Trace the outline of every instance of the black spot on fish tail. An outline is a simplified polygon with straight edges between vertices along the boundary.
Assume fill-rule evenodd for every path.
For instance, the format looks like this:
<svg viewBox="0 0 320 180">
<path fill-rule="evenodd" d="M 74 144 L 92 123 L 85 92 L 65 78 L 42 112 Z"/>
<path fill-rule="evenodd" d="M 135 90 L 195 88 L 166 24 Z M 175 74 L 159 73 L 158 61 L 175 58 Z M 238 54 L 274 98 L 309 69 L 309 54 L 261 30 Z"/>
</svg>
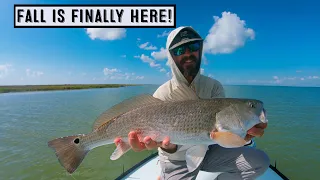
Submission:
<svg viewBox="0 0 320 180">
<path fill-rule="evenodd" d="M 56 156 L 58 159 L 60 164 L 71 174 L 77 169 L 89 151 L 90 150 L 86 150 L 80 143 L 80 139 L 79 136 L 69 136 L 65 137 L 59 138 L 49 141 L 48 146 L 53 149 L 54 149 Z"/>
</svg>

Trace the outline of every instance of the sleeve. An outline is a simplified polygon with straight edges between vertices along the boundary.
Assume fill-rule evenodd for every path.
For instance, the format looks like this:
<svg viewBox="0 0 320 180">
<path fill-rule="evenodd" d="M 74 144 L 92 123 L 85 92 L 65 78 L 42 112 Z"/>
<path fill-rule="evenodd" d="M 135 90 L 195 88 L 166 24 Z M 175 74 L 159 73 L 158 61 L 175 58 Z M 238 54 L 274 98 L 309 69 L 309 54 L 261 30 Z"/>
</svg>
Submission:
<svg viewBox="0 0 320 180">
<path fill-rule="evenodd" d="M 225 91 L 222 85 L 219 81 L 215 80 L 214 81 L 214 85 L 212 89 L 211 95 L 212 99 L 214 97 L 225 97 Z"/>
<path fill-rule="evenodd" d="M 163 101 L 165 100 L 165 98 L 164 91 L 162 86 L 161 86 L 154 92 L 153 97 L 157 98 Z"/>
</svg>

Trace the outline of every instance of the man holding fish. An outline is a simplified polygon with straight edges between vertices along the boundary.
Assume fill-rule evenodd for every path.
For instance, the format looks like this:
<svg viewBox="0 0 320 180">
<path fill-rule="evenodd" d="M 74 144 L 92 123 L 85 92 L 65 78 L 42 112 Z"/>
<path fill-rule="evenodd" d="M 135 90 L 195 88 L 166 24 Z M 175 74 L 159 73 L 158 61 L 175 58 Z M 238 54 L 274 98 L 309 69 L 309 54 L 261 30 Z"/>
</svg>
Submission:
<svg viewBox="0 0 320 180">
<path fill-rule="evenodd" d="M 203 45 L 203 40 L 197 32 L 190 27 L 179 27 L 169 34 L 166 45 L 169 63 L 172 69 L 173 78 L 159 87 L 153 95 L 147 94 L 136 96 L 125 100 L 104 111 L 95 121 L 91 132 L 84 134 L 78 134 L 57 138 L 49 141 L 48 146 L 54 150 L 60 164 L 70 173 L 75 172 L 88 153 L 94 148 L 114 143 L 118 146 L 110 156 L 110 160 L 116 160 L 130 150 L 139 151 L 158 148 L 161 170 L 160 178 L 165 180 L 186 179 L 195 179 L 199 171 L 220 172 L 218 179 L 254 179 L 261 175 L 269 168 L 269 158 L 263 151 L 246 146 L 252 138 L 262 136 L 267 124 L 267 119 L 263 102 L 255 99 L 231 98 L 226 98 L 222 85 L 218 81 L 200 74 L 200 68 Z"/>
<path fill-rule="evenodd" d="M 128 135 L 128 140 L 132 150 L 136 151 L 149 150 L 157 148 L 159 149 L 160 164 L 162 169 L 160 178 L 165 180 L 184 179 L 195 179 L 199 171 L 216 172 L 221 172 L 217 179 L 230 179 L 234 180 L 241 179 L 255 179 L 264 173 L 269 166 L 269 158 L 263 151 L 245 146 L 237 148 L 225 148 L 216 144 L 208 146 L 194 145 L 178 145 L 170 143 L 170 138 L 166 137 L 163 141 L 159 142 L 153 141 L 151 137 L 147 136 L 143 140 L 139 141 L 139 133 L 132 131 Z M 168 50 L 168 60 L 172 70 L 173 78 L 160 86 L 153 95 L 156 98 L 166 101 L 174 89 L 181 84 L 187 84 L 200 98 L 207 99 L 225 97 L 224 89 L 219 81 L 213 79 L 200 74 L 200 69 L 203 45 L 203 41 L 200 35 L 191 27 L 179 27 L 172 31 L 168 37 L 166 47 Z M 267 123 L 262 122 L 257 124 L 247 131 L 244 139 L 248 144 L 252 143 L 252 137 L 260 137 L 264 134 L 264 130 L 267 126 Z M 117 146 L 122 141 L 118 137 L 114 142 Z"/>
</svg>

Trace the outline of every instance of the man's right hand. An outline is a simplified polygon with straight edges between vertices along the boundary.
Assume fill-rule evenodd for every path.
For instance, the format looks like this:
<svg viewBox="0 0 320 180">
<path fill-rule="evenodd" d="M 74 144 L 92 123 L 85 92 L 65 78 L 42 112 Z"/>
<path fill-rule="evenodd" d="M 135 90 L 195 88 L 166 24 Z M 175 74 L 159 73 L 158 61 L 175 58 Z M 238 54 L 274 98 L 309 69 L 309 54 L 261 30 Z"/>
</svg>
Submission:
<svg viewBox="0 0 320 180">
<path fill-rule="evenodd" d="M 170 139 L 171 138 L 167 137 L 161 142 L 157 142 L 152 140 L 151 137 L 147 136 L 143 139 L 143 142 L 140 142 L 138 136 L 137 132 L 131 131 L 128 135 L 129 144 L 131 147 L 133 151 L 138 152 L 145 150 L 152 150 L 157 148 L 160 147 L 165 151 L 169 153 L 173 153 L 176 152 L 177 148 L 177 145 L 173 144 L 170 143 Z M 120 143 L 122 143 L 121 138 L 116 138 L 114 141 L 114 142 L 116 146 Z"/>
</svg>

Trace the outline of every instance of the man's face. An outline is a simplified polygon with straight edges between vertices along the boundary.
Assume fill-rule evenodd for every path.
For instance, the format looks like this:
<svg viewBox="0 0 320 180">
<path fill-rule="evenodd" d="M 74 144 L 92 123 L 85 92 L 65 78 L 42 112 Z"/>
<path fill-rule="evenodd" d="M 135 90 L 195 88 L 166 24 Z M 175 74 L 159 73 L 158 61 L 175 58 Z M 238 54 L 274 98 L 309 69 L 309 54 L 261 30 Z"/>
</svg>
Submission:
<svg viewBox="0 0 320 180">
<path fill-rule="evenodd" d="M 177 66 L 181 72 L 185 77 L 190 76 L 195 76 L 198 72 L 200 68 L 200 57 L 199 59 L 201 43 L 198 41 L 195 42 L 191 42 L 186 44 L 184 44 L 175 48 L 171 51 L 173 58 Z"/>
</svg>

